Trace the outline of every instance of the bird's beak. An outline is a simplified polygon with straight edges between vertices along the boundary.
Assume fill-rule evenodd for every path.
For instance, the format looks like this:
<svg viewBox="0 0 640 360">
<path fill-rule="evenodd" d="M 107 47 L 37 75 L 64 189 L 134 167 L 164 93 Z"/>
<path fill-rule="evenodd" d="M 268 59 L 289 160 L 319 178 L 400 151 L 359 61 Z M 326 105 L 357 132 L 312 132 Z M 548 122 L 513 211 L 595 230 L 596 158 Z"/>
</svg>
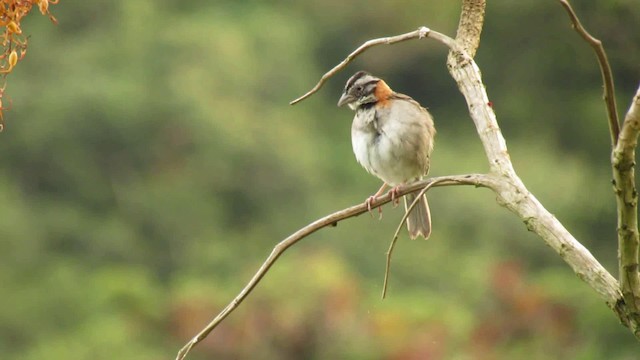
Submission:
<svg viewBox="0 0 640 360">
<path fill-rule="evenodd" d="M 348 104 L 354 101 L 355 100 L 353 96 L 349 94 L 345 93 L 343 93 L 338 102 L 337 106 L 340 107 L 346 104 Z"/>
</svg>

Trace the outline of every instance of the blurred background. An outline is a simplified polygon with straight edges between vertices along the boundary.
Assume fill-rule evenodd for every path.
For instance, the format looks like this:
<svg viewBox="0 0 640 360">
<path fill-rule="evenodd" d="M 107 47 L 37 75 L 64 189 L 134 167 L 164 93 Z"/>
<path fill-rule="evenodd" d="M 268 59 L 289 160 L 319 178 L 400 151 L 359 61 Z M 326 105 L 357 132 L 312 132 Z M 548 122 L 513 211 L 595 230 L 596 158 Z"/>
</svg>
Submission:
<svg viewBox="0 0 640 360">
<path fill-rule="evenodd" d="M 408 32 L 423 25 L 453 36 L 458 23 L 459 1 L 380 1 L 130 0 L 99 1 L 65 0 L 50 9 L 59 21 L 58 27 L 36 12 L 24 20 L 22 30 L 31 35 L 29 53 L 9 77 L 6 94 L 13 102 L 0 137 L 0 349 L 2 359 L 169 359 L 240 291 L 277 242 L 314 219 L 362 201 L 381 185 L 355 162 L 350 143 L 351 111 L 335 107 L 345 80 L 358 69 L 368 70 L 431 109 L 439 130 L 431 170 L 433 176 L 487 171 L 487 163 L 463 99 L 445 68 L 446 49 L 430 39 L 369 50 L 310 99 L 291 107 L 288 102 L 308 90 L 323 74 L 366 39 Z M 489 190 L 449 186 L 429 191 L 434 230 L 430 241 L 409 241 L 404 231 L 395 251 L 387 300 L 380 300 L 386 250 L 403 210 L 386 206 L 381 222 L 367 214 L 314 234 L 286 252 L 243 305 L 190 354 L 195 359 L 636 359 L 640 347 L 594 292 L 577 278 L 561 259 L 509 212 L 497 205 Z M 598 66 L 593 52 L 571 28 L 567 16 L 557 1 L 490 1 L 477 59 L 516 168 L 531 191 L 617 277 L 615 203 L 610 184 L 609 137 Z M 635 0 L 600 0 L 573 4 L 586 27 L 604 42 L 616 77 L 619 110 L 624 114 L 640 79 L 640 8 Z"/>
</svg>

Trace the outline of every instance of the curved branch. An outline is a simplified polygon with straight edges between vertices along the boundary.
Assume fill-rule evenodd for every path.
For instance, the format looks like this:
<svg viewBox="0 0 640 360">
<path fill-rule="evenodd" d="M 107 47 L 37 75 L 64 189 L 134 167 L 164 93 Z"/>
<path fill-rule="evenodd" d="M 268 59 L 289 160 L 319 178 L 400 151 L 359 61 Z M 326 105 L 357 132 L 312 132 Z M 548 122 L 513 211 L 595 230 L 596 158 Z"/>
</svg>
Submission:
<svg viewBox="0 0 640 360">
<path fill-rule="evenodd" d="M 443 42 L 452 49 L 457 47 L 453 40 L 444 35 L 431 30 L 426 27 L 421 27 L 414 31 L 400 35 L 375 39 L 367 41 L 347 56 L 344 60 L 322 76 L 318 83 L 313 88 L 303 95 L 289 103 L 293 105 L 309 97 L 318 91 L 324 84 L 327 80 L 343 69 L 358 56 L 368 49 L 378 45 L 388 45 L 413 39 L 421 39 L 425 37 L 431 37 Z"/>
<path fill-rule="evenodd" d="M 621 294 L 618 288 L 618 283 L 581 243 L 576 240 L 564 227 L 529 191 L 516 173 L 509 157 L 506 145 L 484 87 L 479 69 L 473 60 L 456 58 L 456 63 L 450 65 L 449 70 L 466 100 L 471 118 L 474 122 L 489 161 L 491 171 L 500 181 L 494 190 L 498 196 L 498 202 L 518 216 L 525 224 L 529 230 L 537 234 L 571 267 L 578 277 L 590 285 L 625 324 L 630 325 L 630 320 L 625 313 Z"/>
<path fill-rule="evenodd" d="M 614 83 L 611 68 L 609 64 L 607 56 L 601 41 L 593 37 L 582 25 L 575 12 L 567 0 L 558 0 L 566 11 L 572 23 L 572 26 L 576 31 L 593 49 L 597 57 L 604 86 L 604 92 L 603 96 L 607 109 L 610 133 L 613 148 L 617 144 L 620 132 L 620 128 L 614 91 Z"/>
<path fill-rule="evenodd" d="M 220 322 L 239 306 L 266 274 L 270 268 L 285 250 L 314 232 L 329 226 L 337 226 L 338 222 L 364 213 L 368 211 L 367 205 L 363 203 L 341 210 L 317 220 L 297 231 L 276 245 L 265 261 L 243 289 L 220 313 L 179 351 L 176 360 L 183 360 L 192 348 L 207 337 L 211 331 L 217 327 Z M 494 187 L 496 182 L 491 176 L 483 174 L 469 174 L 465 175 L 457 175 L 432 178 L 415 182 L 399 188 L 395 195 L 399 197 L 422 189 L 426 187 L 461 185 L 473 185 L 477 187 Z M 387 193 L 371 203 L 371 208 L 377 208 L 391 201 L 391 194 Z"/>
<path fill-rule="evenodd" d="M 638 197 L 635 182 L 634 168 L 635 164 L 635 151 L 637 147 L 637 140 L 640 133 L 640 88 L 639 86 L 624 120 L 619 139 L 612 156 L 612 160 L 614 180 L 613 184 L 617 202 L 618 216 L 619 276 L 622 293 L 629 310 L 629 315 L 635 317 L 640 323 L 640 278 L 638 273 L 639 267 L 638 261 L 639 251 L 638 216 L 637 207 Z M 640 332 L 640 328 L 631 329 L 635 332 Z"/>
</svg>

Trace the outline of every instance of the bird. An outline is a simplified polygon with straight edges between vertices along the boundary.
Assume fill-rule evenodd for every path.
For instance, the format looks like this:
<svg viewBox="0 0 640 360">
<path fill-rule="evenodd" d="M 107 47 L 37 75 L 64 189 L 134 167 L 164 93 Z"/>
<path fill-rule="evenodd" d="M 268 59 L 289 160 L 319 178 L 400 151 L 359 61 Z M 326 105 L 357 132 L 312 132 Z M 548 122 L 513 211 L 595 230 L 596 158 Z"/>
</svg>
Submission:
<svg viewBox="0 0 640 360">
<path fill-rule="evenodd" d="M 364 71 L 358 71 L 348 79 L 338 103 L 339 108 L 346 105 L 355 112 L 351 130 L 352 147 L 357 161 L 367 171 L 382 180 L 383 184 L 379 190 L 365 201 L 370 212 L 372 202 L 383 193 L 387 186 L 392 186 L 391 195 L 394 200 L 400 186 L 420 179 L 428 173 L 430 166 L 430 158 L 433 150 L 436 131 L 431 114 L 416 101 L 409 96 L 393 91 L 385 81 Z M 414 239 L 421 236 L 428 240 L 431 233 L 431 217 L 427 197 L 423 195 L 406 219 L 410 239 Z M 418 194 L 410 193 L 405 196 L 405 212 L 416 198 Z"/>
</svg>

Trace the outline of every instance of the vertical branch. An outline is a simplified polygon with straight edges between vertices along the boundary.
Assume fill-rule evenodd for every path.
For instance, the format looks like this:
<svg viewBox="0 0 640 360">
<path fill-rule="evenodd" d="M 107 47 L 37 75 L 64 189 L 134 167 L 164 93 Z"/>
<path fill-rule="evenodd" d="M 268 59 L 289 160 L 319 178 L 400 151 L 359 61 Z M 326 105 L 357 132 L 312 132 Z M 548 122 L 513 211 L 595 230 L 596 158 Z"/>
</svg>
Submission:
<svg viewBox="0 0 640 360">
<path fill-rule="evenodd" d="M 619 139 L 612 156 L 612 160 L 614 180 L 614 191 L 616 195 L 618 218 L 619 273 L 621 290 L 625 301 L 628 307 L 629 315 L 640 320 L 640 278 L 638 272 L 639 268 L 638 261 L 640 243 L 638 234 L 637 207 L 638 196 L 635 184 L 635 175 L 634 171 L 635 161 L 635 153 L 637 146 L 637 140 L 640 133 L 640 88 L 639 86 L 624 120 Z M 634 332 L 639 333 L 640 329 L 634 328 Z"/>
<path fill-rule="evenodd" d="M 465 51 L 473 58 L 479 45 L 484 19 L 486 4 L 486 0 L 463 0 L 461 14 L 456 36 L 456 40 L 461 47 Z M 453 59 L 453 53 L 450 51 L 447 63 L 451 66 Z"/>
<path fill-rule="evenodd" d="M 614 85 L 612 73 L 607 56 L 601 41 L 592 36 L 583 26 L 568 0 L 559 0 L 569 17 L 576 32 L 593 48 L 598 61 L 604 87 L 604 99 L 607 111 L 611 138 L 613 150 L 612 155 L 613 183 L 617 206 L 617 219 L 619 274 L 620 289 L 626 306 L 625 311 L 629 319 L 628 325 L 637 337 L 640 333 L 640 279 L 638 269 L 639 244 L 637 215 L 637 194 L 634 170 L 638 134 L 640 133 L 640 88 L 635 96 L 625 119 L 621 131 L 620 128 L 614 92 Z"/>
</svg>

